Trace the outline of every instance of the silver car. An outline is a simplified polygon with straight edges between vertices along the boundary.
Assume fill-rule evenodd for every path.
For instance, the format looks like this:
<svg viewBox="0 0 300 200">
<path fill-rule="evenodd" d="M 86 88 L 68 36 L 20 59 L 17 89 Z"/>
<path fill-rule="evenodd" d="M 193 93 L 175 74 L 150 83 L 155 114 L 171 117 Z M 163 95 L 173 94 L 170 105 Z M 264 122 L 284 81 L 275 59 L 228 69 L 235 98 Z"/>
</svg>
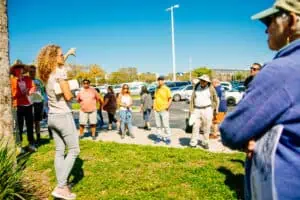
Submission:
<svg viewBox="0 0 300 200">
<path fill-rule="evenodd" d="M 182 100 L 186 100 L 190 95 L 191 97 L 191 95 L 193 91 L 193 86 L 191 85 L 187 85 L 185 86 L 184 86 L 176 90 L 173 90 L 172 93 L 172 99 L 177 102 Z"/>
</svg>

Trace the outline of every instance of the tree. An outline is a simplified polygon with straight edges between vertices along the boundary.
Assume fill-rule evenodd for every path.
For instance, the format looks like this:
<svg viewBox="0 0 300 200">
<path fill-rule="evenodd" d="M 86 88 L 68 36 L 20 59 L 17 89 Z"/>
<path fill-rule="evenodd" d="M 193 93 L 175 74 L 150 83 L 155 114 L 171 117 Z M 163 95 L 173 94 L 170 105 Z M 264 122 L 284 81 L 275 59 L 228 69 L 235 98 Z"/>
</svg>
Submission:
<svg viewBox="0 0 300 200">
<path fill-rule="evenodd" d="M 192 72 L 192 76 L 195 77 L 199 77 L 205 74 L 209 75 L 211 78 L 212 74 L 212 70 L 206 67 L 201 67 L 194 69 Z"/>
<path fill-rule="evenodd" d="M 89 65 L 89 71 L 88 76 L 91 82 L 92 83 L 96 85 L 98 85 L 100 83 L 104 83 L 105 81 L 105 71 L 100 66 L 96 64 L 91 64 L 93 65 Z"/>
<path fill-rule="evenodd" d="M 109 75 L 109 79 L 108 80 L 109 84 L 118 84 L 122 83 L 127 82 L 127 77 L 122 74 L 121 72 L 117 71 L 118 72 L 113 72 Z"/>
<path fill-rule="evenodd" d="M 14 144 L 13 134 L 13 128 L 12 109 L 11 89 L 9 75 L 9 46 L 8 27 L 7 4 L 7 0 L 0 0 L 0 78 L 1 76 L 0 83 L 0 137 L 4 137 L 8 140 L 10 144 Z"/>
<path fill-rule="evenodd" d="M 138 79 L 139 81 L 143 81 L 148 83 L 152 83 L 152 82 L 156 81 L 156 74 L 152 73 L 148 73 L 150 72 L 146 73 L 142 73 L 138 75 Z"/>
<path fill-rule="evenodd" d="M 77 77 L 80 73 L 80 72 L 84 71 L 84 67 L 83 65 L 71 64 L 65 64 L 73 70 L 68 71 L 68 78 L 71 79 L 78 79 L 78 77 Z"/>
<path fill-rule="evenodd" d="M 235 72 L 233 75 L 232 79 L 234 80 L 241 81 L 246 79 L 246 78 L 249 74 L 250 73 L 246 71 L 242 72 L 244 71 L 237 71 L 239 72 Z"/>
<path fill-rule="evenodd" d="M 138 79 L 137 68 L 133 67 L 130 67 L 126 68 L 121 68 L 118 70 L 122 75 L 126 77 L 126 81 L 124 82 L 132 82 L 137 80 Z"/>
</svg>

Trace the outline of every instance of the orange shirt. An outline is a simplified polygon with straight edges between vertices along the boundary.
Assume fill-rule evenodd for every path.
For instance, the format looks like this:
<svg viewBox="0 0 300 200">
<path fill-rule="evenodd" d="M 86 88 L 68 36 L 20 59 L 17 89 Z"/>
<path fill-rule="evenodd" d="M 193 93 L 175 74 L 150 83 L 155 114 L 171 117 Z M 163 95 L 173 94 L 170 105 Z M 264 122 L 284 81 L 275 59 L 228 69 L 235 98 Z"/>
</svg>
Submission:
<svg viewBox="0 0 300 200">
<path fill-rule="evenodd" d="M 35 92 L 35 86 L 31 78 L 27 76 L 25 76 L 21 79 L 19 79 L 15 77 L 13 77 L 9 80 L 11 80 L 12 98 L 13 102 L 12 100 L 13 107 L 22 106 L 26 106 L 31 105 L 31 100 L 30 102 L 29 94 Z"/>
</svg>

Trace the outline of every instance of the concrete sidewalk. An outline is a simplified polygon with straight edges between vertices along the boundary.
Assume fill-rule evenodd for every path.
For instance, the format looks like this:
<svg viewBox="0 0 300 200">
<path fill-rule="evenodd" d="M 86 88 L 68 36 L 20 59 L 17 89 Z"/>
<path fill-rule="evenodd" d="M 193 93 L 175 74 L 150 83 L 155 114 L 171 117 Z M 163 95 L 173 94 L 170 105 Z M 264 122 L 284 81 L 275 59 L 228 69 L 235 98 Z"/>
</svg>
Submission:
<svg viewBox="0 0 300 200">
<path fill-rule="evenodd" d="M 110 142 L 115 142 L 125 144 L 149 145 L 154 146 L 160 146 L 178 148 L 189 148 L 189 144 L 191 136 L 191 134 L 187 134 L 184 130 L 180 129 L 174 129 L 176 128 L 171 129 L 172 131 L 171 144 L 167 145 L 163 142 L 157 143 L 159 144 L 154 144 L 154 141 L 156 137 L 155 133 L 156 129 L 154 128 L 150 131 L 145 130 L 137 127 L 133 127 L 133 131 L 135 138 L 133 139 L 128 136 L 127 136 L 123 139 L 121 139 L 121 138 L 118 131 L 116 130 L 109 131 L 105 129 L 102 128 L 102 129 L 98 131 L 98 135 L 96 140 L 95 142 L 99 141 Z M 209 147 L 210 147 L 209 151 L 214 152 L 232 153 L 234 151 L 222 145 L 220 139 L 209 140 Z M 92 138 L 90 137 L 85 137 L 81 140 L 92 140 Z M 203 147 L 197 146 L 197 148 L 201 148 Z M 85 135 L 89 135 L 91 134 L 87 134 Z"/>
</svg>

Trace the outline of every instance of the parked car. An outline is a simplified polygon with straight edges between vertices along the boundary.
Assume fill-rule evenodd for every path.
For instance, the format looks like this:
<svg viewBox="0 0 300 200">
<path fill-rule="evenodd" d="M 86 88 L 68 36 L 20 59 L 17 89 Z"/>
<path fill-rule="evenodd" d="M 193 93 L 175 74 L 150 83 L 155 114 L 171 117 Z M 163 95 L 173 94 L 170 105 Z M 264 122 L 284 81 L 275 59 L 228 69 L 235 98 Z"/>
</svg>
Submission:
<svg viewBox="0 0 300 200">
<path fill-rule="evenodd" d="M 233 106 L 237 105 L 242 98 L 244 94 L 244 92 L 239 91 L 235 89 L 234 89 L 230 91 L 225 91 L 225 98 L 227 102 L 228 107 L 229 106 Z"/>
<path fill-rule="evenodd" d="M 231 91 L 233 88 L 232 84 L 229 82 L 225 81 L 221 81 L 220 83 L 223 88 L 225 88 L 225 90 L 227 90 Z"/>
<path fill-rule="evenodd" d="M 178 81 L 174 82 L 169 81 L 165 82 L 165 85 L 169 87 L 171 91 L 171 92 L 181 89 L 183 89 L 181 88 L 187 85 L 188 85 L 192 84 L 188 81 Z M 155 85 L 150 85 L 148 88 L 149 93 L 151 94 L 152 98 L 154 98 L 154 94 L 157 86 Z"/>
<path fill-rule="evenodd" d="M 188 97 L 189 96 L 192 94 L 193 90 L 193 86 L 191 85 L 188 85 L 184 86 L 176 90 L 172 91 L 172 99 L 177 102 L 182 100 L 186 100 Z"/>
<path fill-rule="evenodd" d="M 106 94 L 107 92 L 107 87 L 109 86 L 104 85 L 102 86 L 97 86 L 94 88 L 99 90 L 101 94 Z"/>
</svg>

